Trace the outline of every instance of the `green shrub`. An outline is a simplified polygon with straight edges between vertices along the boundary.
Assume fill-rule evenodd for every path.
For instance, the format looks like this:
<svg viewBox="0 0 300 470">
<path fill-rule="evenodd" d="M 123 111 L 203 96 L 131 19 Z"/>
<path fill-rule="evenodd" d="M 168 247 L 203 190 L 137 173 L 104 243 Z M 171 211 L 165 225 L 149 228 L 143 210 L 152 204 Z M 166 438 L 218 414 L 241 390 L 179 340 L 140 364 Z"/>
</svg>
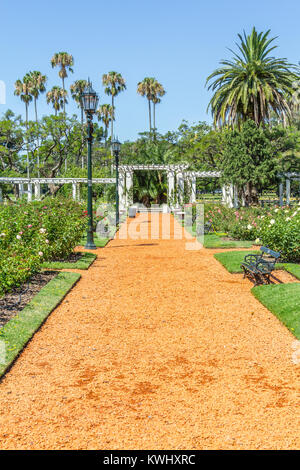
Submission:
<svg viewBox="0 0 300 470">
<path fill-rule="evenodd" d="M 81 204 L 67 199 L 54 199 L 48 198 L 43 201 L 36 201 L 31 203 L 21 202 L 17 204 L 0 206 L 0 295 L 27 280 L 35 272 L 39 270 L 43 261 L 65 259 L 71 254 L 75 246 L 80 243 L 86 226 L 86 212 Z"/>
</svg>

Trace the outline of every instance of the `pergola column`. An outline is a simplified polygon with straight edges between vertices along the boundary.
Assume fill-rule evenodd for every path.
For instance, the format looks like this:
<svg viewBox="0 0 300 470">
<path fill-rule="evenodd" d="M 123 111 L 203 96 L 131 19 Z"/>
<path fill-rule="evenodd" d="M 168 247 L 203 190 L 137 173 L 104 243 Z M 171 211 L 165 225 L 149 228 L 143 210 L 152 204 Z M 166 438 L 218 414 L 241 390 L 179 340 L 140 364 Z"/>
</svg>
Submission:
<svg viewBox="0 0 300 470">
<path fill-rule="evenodd" d="M 168 201 L 169 205 L 173 205 L 174 203 L 174 199 L 175 181 L 175 175 L 174 171 L 169 169 L 167 174 L 168 184 Z"/>
<path fill-rule="evenodd" d="M 283 181 L 281 180 L 279 184 L 279 204 L 281 208 L 283 205 Z"/>
<path fill-rule="evenodd" d="M 72 197 L 74 201 L 76 201 L 77 191 L 77 184 L 76 182 L 72 182 Z"/>
<path fill-rule="evenodd" d="M 120 171 L 119 174 L 119 182 L 118 186 L 119 198 L 119 208 L 120 210 L 124 210 L 126 206 L 125 184 L 125 175 L 123 171 Z"/>
<path fill-rule="evenodd" d="M 190 202 L 192 203 L 196 202 L 196 177 L 193 176 L 191 179 L 191 193 Z"/>
<path fill-rule="evenodd" d="M 238 191 L 238 189 L 236 185 L 234 185 L 233 190 L 233 204 L 235 209 L 239 208 Z"/>
<path fill-rule="evenodd" d="M 39 181 L 35 181 L 34 184 L 34 195 L 36 200 L 40 200 L 40 183 Z"/>
<path fill-rule="evenodd" d="M 286 178 L 286 205 L 290 205 L 290 178 Z"/>
<path fill-rule="evenodd" d="M 30 202 L 32 201 L 32 183 L 28 183 L 27 201 Z"/>
<path fill-rule="evenodd" d="M 23 183 L 19 183 L 19 197 L 22 198 L 24 194 L 24 185 Z"/>
<path fill-rule="evenodd" d="M 133 182 L 133 171 L 126 171 L 126 205 L 127 207 L 133 204 L 133 196 L 132 192 Z"/>
<path fill-rule="evenodd" d="M 184 179 L 182 171 L 178 171 L 176 174 L 177 184 L 177 206 L 183 204 L 184 186 Z"/>
<path fill-rule="evenodd" d="M 234 193 L 234 189 L 232 184 L 228 185 L 223 185 L 222 188 L 222 203 L 230 208 L 231 208 L 235 205 L 233 203 Z"/>
</svg>

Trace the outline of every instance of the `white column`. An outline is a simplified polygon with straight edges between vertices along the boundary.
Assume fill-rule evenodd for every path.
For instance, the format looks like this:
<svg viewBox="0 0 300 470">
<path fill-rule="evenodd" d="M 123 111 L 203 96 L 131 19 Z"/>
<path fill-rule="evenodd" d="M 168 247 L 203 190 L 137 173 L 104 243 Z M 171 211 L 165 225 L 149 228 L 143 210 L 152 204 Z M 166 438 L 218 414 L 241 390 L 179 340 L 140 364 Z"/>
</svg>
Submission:
<svg viewBox="0 0 300 470">
<path fill-rule="evenodd" d="M 133 197 L 132 193 L 133 181 L 133 172 L 131 171 L 126 171 L 126 205 L 127 207 L 133 204 Z"/>
<path fill-rule="evenodd" d="M 230 208 L 231 208 L 235 205 L 233 203 L 234 193 L 234 189 L 232 184 L 228 185 L 223 185 L 222 188 L 222 203 Z"/>
<path fill-rule="evenodd" d="M 76 195 L 77 193 L 76 188 L 77 190 L 76 186 L 76 182 L 72 182 L 72 197 L 75 202 L 76 200 Z"/>
<path fill-rule="evenodd" d="M 22 198 L 24 194 L 24 185 L 23 183 L 19 183 L 19 197 Z"/>
<path fill-rule="evenodd" d="M 123 171 L 120 171 L 119 176 L 119 183 L 118 187 L 119 197 L 119 208 L 120 210 L 124 210 L 126 205 L 125 185 L 125 175 Z"/>
<path fill-rule="evenodd" d="M 32 201 L 32 183 L 28 183 L 27 201 L 30 202 Z"/>
<path fill-rule="evenodd" d="M 193 203 L 196 202 L 196 177 L 192 177 L 191 188 L 191 201 L 189 201 Z"/>
<path fill-rule="evenodd" d="M 80 201 L 80 183 L 77 183 L 77 200 Z"/>
<path fill-rule="evenodd" d="M 233 189 L 234 197 L 234 208 L 239 208 L 238 192 L 238 189 L 236 185 L 235 185 Z"/>
<path fill-rule="evenodd" d="M 176 175 L 177 181 L 177 206 L 183 204 L 184 188 L 184 181 L 183 174 L 180 170 Z"/>
<path fill-rule="evenodd" d="M 40 200 L 40 182 L 36 182 L 38 181 L 34 182 L 34 192 L 35 200 Z"/>
<path fill-rule="evenodd" d="M 175 180 L 175 176 L 174 171 L 170 170 L 168 170 L 167 179 L 168 177 L 168 204 L 171 206 L 175 205 L 174 204 L 174 196 Z"/>
<path fill-rule="evenodd" d="M 290 180 L 288 177 L 286 180 L 286 205 L 289 205 L 290 203 Z"/>
</svg>

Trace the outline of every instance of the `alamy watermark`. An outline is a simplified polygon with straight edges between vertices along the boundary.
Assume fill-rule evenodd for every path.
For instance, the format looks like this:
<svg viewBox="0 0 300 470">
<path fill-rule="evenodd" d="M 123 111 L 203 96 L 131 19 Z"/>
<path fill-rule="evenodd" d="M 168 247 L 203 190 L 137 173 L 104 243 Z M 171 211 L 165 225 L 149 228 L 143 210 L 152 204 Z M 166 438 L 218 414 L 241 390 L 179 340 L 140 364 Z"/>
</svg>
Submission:
<svg viewBox="0 0 300 470">
<path fill-rule="evenodd" d="M 0 80 L 0 104 L 4 104 L 5 106 L 6 102 L 6 86 L 4 81 Z"/>
<path fill-rule="evenodd" d="M 134 218 L 134 222 L 125 216 L 121 217 L 121 222 L 117 236 L 119 240 L 152 240 L 163 239 L 161 240 L 181 239 L 186 241 L 185 248 L 188 250 L 198 250 L 203 247 L 204 237 L 204 204 L 186 204 L 177 208 L 174 212 L 175 217 L 171 214 L 167 204 L 160 207 L 155 205 L 151 209 L 139 204 L 138 208 L 139 214 L 147 214 L 147 218 L 143 217 Z M 96 216 L 98 222 L 96 228 L 96 233 L 99 238 L 113 238 L 116 231 L 116 218 L 114 205 L 106 204 L 102 204 L 97 207 Z"/>
</svg>

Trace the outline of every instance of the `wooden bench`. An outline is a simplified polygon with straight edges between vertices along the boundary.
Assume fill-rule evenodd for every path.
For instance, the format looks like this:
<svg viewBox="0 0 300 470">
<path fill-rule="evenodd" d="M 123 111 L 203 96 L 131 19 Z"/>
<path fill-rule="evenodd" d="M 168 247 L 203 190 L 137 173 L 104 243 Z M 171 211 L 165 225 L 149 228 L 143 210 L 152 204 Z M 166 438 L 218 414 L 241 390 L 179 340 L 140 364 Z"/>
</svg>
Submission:
<svg viewBox="0 0 300 470">
<path fill-rule="evenodd" d="M 263 246 L 260 248 L 261 254 L 250 254 L 246 255 L 243 262 L 241 266 L 244 272 L 244 278 L 247 277 L 255 283 L 255 286 L 259 284 L 271 284 L 270 276 L 275 267 L 276 262 L 280 259 L 281 253 L 272 250 L 266 246 L 267 247 Z"/>
</svg>

